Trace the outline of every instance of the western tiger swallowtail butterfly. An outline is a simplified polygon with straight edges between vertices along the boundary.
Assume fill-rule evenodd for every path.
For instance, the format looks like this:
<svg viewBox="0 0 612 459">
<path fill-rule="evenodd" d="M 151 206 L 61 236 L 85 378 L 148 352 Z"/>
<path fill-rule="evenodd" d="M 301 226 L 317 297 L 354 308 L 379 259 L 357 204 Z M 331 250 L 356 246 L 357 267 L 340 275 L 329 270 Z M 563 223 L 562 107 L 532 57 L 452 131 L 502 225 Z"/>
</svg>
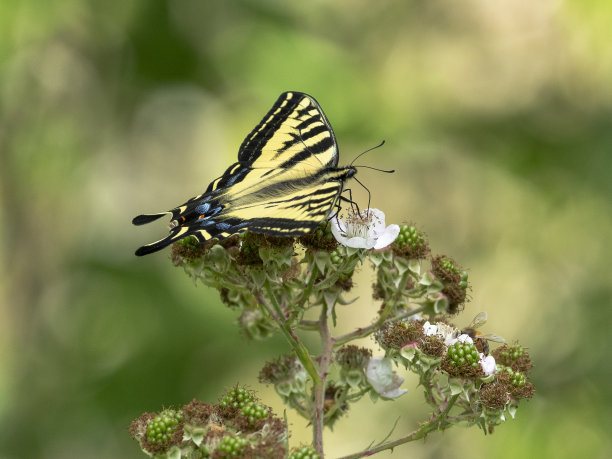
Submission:
<svg viewBox="0 0 612 459">
<path fill-rule="evenodd" d="M 171 216 L 169 236 L 141 247 L 134 253 L 139 256 L 155 252 L 185 237 L 194 236 L 202 243 L 214 238 L 221 240 L 246 231 L 275 236 L 293 237 L 309 233 L 326 218 L 340 197 L 345 181 L 356 174 L 355 166 L 337 167 L 339 154 L 336 139 L 332 128 L 316 99 L 306 94 L 292 91 L 283 93 L 261 121 L 245 139 L 239 149 L 238 160 L 208 186 L 205 192 L 166 212 L 139 215 L 132 220 L 133 225 L 146 224 L 167 215 Z"/>
</svg>

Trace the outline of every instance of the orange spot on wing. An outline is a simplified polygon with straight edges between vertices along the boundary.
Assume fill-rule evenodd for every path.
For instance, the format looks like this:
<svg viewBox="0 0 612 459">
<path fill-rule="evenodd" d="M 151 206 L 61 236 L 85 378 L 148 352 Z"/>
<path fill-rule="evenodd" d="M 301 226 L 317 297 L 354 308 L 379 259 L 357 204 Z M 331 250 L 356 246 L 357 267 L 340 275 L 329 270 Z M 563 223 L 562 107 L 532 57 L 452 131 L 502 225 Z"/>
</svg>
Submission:
<svg viewBox="0 0 612 459">
<path fill-rule="evenodd" d="M 205 215 L 200 215 L 198 218 L 198 220 L 203 220 L 201 219 L 205 218 Z"/>
</svg>

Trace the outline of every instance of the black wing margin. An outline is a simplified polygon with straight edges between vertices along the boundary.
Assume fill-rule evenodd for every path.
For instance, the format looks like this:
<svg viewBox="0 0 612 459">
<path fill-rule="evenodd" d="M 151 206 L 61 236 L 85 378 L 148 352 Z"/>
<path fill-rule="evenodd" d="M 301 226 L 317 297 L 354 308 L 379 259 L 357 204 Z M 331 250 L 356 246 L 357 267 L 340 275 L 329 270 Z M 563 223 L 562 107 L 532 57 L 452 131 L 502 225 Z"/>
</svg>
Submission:
<svg viewBox="0 0 612 459">
<path fill-rule="evenodd" d="M 240 147 L 237 161 L 249 167 L 265 153 L 263 163 L 267 168 L 288 167 L 313 155 L 329 151 L 329 156 L 324 159 L 320 166 L 329 167 L 336 167 L 338 161 L 337 144 L 332 127 L 317 101 L 313 97 L 301 92 L 289 91 L 281 94 L 272 107 L 259 123 L 244 140 Z M 323 134 L 322 138 L 313 143 L 310 139 L 315 137 L 319 134 Z M 282 154 L 289 149 L 293 151 L 287 155 Z M 298 150 L 293 149 L 297 145 L 301 145 Z M 279 138 L 283 139 L 280 144 Z"/>
</svg>

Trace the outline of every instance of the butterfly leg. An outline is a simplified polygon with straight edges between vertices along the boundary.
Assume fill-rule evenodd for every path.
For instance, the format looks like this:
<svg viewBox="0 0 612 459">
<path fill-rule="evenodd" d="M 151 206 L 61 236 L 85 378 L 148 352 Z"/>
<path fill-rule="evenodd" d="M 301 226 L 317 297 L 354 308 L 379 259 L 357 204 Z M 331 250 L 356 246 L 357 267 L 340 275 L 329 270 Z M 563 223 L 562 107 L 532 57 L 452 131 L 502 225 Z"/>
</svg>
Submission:
<svg viewBox="0 0 612 459">
<path fill-rule="evenodd" d="M 347 192 L 349 193 L 349 197 L 347 198 L 341 195 L 340 196 L 340 200 L 349 203 L 356 208 L 357 212 L 357 214 L 360 214 L 360 210 L 358 204 L 353 200 L 352 195 L 352 189 L 348 188 L 342 191 L 342 193 Z"/>
<path fill-rule="evenodd" d="M 361 182 L 355 177 L 352 178 L 355 180 L 367 191 L 368 195 L 368 203 L 367 210 L 369 213 L 371 198 L 371 194 L 368 188 Z"/>
</svg>

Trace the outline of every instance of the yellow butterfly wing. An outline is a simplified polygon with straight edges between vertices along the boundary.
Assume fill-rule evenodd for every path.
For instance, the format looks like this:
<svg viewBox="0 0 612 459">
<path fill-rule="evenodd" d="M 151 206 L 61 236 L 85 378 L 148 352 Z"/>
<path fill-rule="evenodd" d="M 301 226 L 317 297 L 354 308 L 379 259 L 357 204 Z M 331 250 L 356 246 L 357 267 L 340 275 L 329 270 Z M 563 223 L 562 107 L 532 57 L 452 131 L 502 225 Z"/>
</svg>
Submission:
<svg viewBox="0 0 612 459">
<path fill-rule="evenodd" d="M 214 238 L 222 239 L 247 230 L 277 236 L 298 236 L 311 231 L 328 215 L 342 191 L 344 182 L 357 172 L 353 167 L 338 168 L 338 149 L 333 129 L 316 100 L 307 94 L 296 92 L 284 92 L 239 148 L 238 161 L 230 166 L 223 175 L 212 182 L 204 193 L 167 212 L 141 215 L 132 220 L 135 225 L 144 224 L 166 215 L 172 215 L 170 235 L 154 243 L 143 246 L 136 251 L 137 256 L 156 251 L 180 239 L 192 235 L 202 242 Z"/>
</svg>

